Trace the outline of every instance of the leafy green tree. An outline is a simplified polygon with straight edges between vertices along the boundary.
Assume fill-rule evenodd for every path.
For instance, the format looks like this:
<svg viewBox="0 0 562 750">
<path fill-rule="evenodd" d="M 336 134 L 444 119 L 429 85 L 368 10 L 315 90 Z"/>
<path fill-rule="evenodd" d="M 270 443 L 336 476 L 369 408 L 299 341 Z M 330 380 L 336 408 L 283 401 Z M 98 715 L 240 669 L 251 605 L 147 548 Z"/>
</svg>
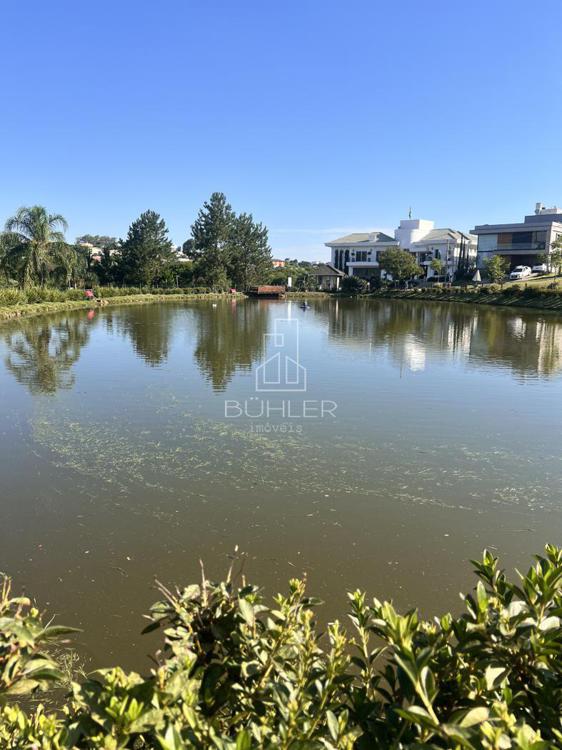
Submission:
<svg viewBox="0 0 562 750">
<path fill-rule="evenodd" d="M 15 269 L 21 286 L 26 286 L 33 283 L 46 284 L 49 274 L 56 262 L 56 257 L 65 244 L 64 233 L 68 227 L 66 220 L 59 214 L 49 214 L 43 206 L 21 207 L 15 214 L 6 221 L 5 230 L 14 240 L 9 249 L 10 263 Z"/>
<path fill-rule="evenodd" d="M 490 258 L 486 258 L 484 261 L 484 265 L 487 273 L 492 283 L 498 283 L 502 284 L 509 268 L 509 259 L 499 255 L 495 255 Z"/>
<path fill-rule="evenodd" d="M 292 276 L 294 287 L 297 291 L 312 291 L 317 289 L 317 284 L 316 277 L 306 269 L 299 268 L 296 276 Z"/>
<path fill-rule="evenodd" d="M 119 262 L 119 256 L 117 253 L 117 245 L 104 247 L 102 250 L 100 260 L 92 267 L 101 285 L 110 285 L 119 280 L 119 273 L 120 269 Z"/>
<path fill-rule="evenodd" d="M 547 258 L 551 268 L 555 271 L 556 275 L 560 275 L 562 267 L 562 238 L 558 238 L 552 245 L 550 254 Z"/>
<path fill-rule="evenodd" d="M 265 281 L 271 268 L 271 251 L 268 240 L 268 230 L 263 224 L 255 222 L 251 214 L 242 213 L 233 219 L 230 237 L 230 249 L 228 253 L 228 275 L 234 287 L 245 290 L 251 286 L 256 285 Z"/>
<path fill-rule="evenodd" d="M 379 265 L 385 272 L 391 275 L 394 282 L 400 283 L 410 279 L 422 273 L 422 270 L 417 263 L 415 257 L 409 252 L 398 247 L 391 247 L 379 253 Z"/>
<path fill-rule="evenodd" d="M 369 289 L 369 283 L 366 279 L 356 276 L 347 276 L 343 278 L 341 286 L 342 291 L 349 294 L 359 294 L 366 293 Z"/>
<path fill-rule="evenodd" d="M 436 276 L 441 276 L 443 272 L 444 268 L 444 262 L 439 258 L 435 258 L 431 261 L 430 266 Z"/>
<path fill-rule="evenodd" d="M 0 235 L 0 278 L 3 277 L 3 281 L 6 283 L 16 279 L 20 254 L 19 248 L 20 242 L 18 235 L 10 232 L 2 232 Z"/>
<path fill-rule="evenodd" d="M 59 285 L 67 287 L 74 286 L 85 277 L 88 267 L 88 255 L 78 246 L 72 246 L 65 243 L 53 253 L 53 260 L 52 277 L 57 281 Z"/>
<path fill-rule="evenodd" d="M 164 266 L 174 260 L 173 245 L 168 236 L 168 230 L 164 221 L 157 212 L 148 210 L 132 223 L 128 231 L 127 238 L 122 242 L 119 262 L 121 275 L 124 281 L 129 284 L 143 286 L 151 286 L 156 284 L 162 275 Z"/>
<path fill-rule="evenodd" d="M 289 276 L 291 278 L 293 287 L 299 289 L 308 289 L 313 287 L 313 281 L 309 279 L 310 273 L 310 267 L 302 265 L 292 261 L 287 261 L 287 265 L 282 268 L 270 268 L 267 278 L 267 283 L 275 285 L 287 285 Z"/>
<path fill-rule="evenodd" d="M 204 204 L 191 228 L 191 239 L 186 242 L 183 247 L 184 253 L 196 262 L 194 272 L 197 281 L 203 285 L 219 288 L 225 288 L 229 285 L 228 272 L 231 266 L 232 256 L 232 237 L 235 220 L 235 214 L 223 193 L 215 192 Z"/>
</svg>

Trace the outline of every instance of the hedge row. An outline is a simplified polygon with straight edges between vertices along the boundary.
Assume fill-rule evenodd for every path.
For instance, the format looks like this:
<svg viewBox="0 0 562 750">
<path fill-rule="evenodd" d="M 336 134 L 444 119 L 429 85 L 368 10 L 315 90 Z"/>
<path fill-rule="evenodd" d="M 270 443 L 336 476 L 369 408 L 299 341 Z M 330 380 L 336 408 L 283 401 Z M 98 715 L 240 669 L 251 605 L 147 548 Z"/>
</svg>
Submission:
<svg viewBox="0 0 562 750">
<path fill-rule="evenodd" d="M 7 307 L 50 302 L 60 302 L 85 300 L 84 290 L 78 289 L 59 290 L 54 288 L 44 287 L 29 287 L 24 289 L 0 288 L 0 307 Z M 193 295 L 205 294 L 222 291 L 206 287 L 166 288 L 167 289 L 131 287 L 96 287 L 93 291 L 97 298 L 105 299 L 114 297 L 131 296 L 143 294 L 174 295 L 188 294 Z"/>
</svg>

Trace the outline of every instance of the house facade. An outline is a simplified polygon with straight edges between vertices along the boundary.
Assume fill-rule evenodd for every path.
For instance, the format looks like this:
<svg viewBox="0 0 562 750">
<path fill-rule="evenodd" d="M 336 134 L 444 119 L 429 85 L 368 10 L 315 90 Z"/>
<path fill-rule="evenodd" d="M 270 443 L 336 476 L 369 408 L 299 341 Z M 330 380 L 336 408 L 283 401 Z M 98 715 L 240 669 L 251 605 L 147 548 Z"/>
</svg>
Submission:
<svg viewBox="0 0 562 750">
<path fill-rule="evenodd" d="M 436 275 L 443 276 L 448 280 L 452 280 L 460 266 L 463 262 L 467 268 L 475 266 L 477 250 L 477 238 L 473 235 L 449 228 L 432 229 L 419 240 L 412 243 L 408 249 L 414 254 L 419 265 L 424 271 L 424 276 L 429 279 Z M 442 264 L 442 270 L 438 275 L 431 266 L 433 260 L 440 260 Z"/>
<path fill-rule="evenodd" d="M 378 256 L 381 251 L 396 245 L 396 240 L 383 232 L 374 231 L 369 233 L 353 233 L 324 244 L 331 249 L 331 266 L 345 274 L 360 276 L 364 278 L 370 278 L 379 272 Z"/>
<path fill-rule="evenodd" d="M 339 290 L 342 280 L 345 276 L 344 272 L 336 268 L 332 264 L 320 263 L 311 267 L 309 272 L 312 277 L 314 277 L 317 289 L 324 291 L 335 291 Z"/>
<path fill-rule="evenodd" d="M 527 265 L 532 266 L 541 263 L 541 256 L 548 256 L 552 250 L 552 245 L 558 238 L 562 238 L 562 208 L 555 207 L 547 208 L 541 203 L 537 203 L 534 214 L 525 216 L 523 222 L 518 223 L 477 225 L 472 231 L 478 237 L 477 258 L 477 267 L 482 270 L 485 266 L 485 260 L 495 255 L 500 255 L 508 259 L 510 266 L 509 270 L 518 265 Z"/>
<path fill-rule="evenodd" d="M 399 247 L 412 253 L 424 271 L 424 277 L 430 278 L 436 274 L 431 267 L 432 260 L 436 258 L 442 261 L 443 265 L 442 275 L 452 279 L 461 261 L 473 266 L 476 260 L 477 237 L 449 228 L 435 228 L 435 223 L 429 220 L 408 218 L 401 221 L 394 233 L 394 238 L 382 232 L 360 233 L 351 234 L 325 244 L 331 249 L 331 265 L 347 274 L 371 278 L 380 274 L 379 256 L 380 252 L 391 247 Z"/>
</svg>

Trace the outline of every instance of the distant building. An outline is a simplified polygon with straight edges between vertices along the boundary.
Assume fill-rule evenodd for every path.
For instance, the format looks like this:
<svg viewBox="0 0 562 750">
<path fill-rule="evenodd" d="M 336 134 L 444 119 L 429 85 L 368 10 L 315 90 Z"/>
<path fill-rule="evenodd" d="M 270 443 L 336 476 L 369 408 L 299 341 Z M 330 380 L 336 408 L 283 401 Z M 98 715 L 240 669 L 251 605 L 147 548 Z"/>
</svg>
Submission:
<svg viewBox="0 0 562 750">
<path fill-rule="evenodd" d="M 549 208 L 544 207 L 542 203 L 537 203 L 534 214 L 525 216 L 522 223 L 492 224 L 477 225 L 472 231 L 478 237 L 477 260 L 477 268 L 485 268 L 485 260 L 495 255 L 503 256 L 509 260 L 510 270 L 517 265 L 525 265 L 532 266 L 541 263 L 540 256 L 550 254 L 553 244 L 562 234 L 562 208 L 555 207 Z"/>
<path fill-rule="evenodd" d="M 379 252 L 396 245 L 396 240 L 383 232 L 375 231 L 368 233 L 353 233 L 324 244 L 331 249 L 331 266 L 346 274 L 370 278 L 379 272 L 378 256 Z"/>
<path fill-rule="evenodd" d="M 93 263 L 98 263 L 102 260 L 104 253 L 104 249 L 108 249 L 111 257 L 118 251 L 114 247 L 104 248 L 96 246 L 89 242 L 81 241 L 77 243 L 79 247 L 83 248 L 89 252 L 90 256 L 90 261 Z"/>
<path fill-rule="evenodd" d="M 340 287 L 341 281 L 345 276 L 344 272 L 336 268 L 332 264 L 326 263 L 319 263 L 311 267 L 309 272 L 315 279 L 316 286 L 319 290 L 326 291 L 337 291 Z"/>
<path fill-rule="evenodd" d="M 173 249 L 174 259 L 176 262 L 183 263 L 187 263 L 191 262 L 191 258 L 184 254 L 183 249 L 179 246 Z"/>
<path fill-rule="evenodd" d="M 400 221 L 400 225 L 395 231 L 396 240 L 400 247 L 414 254 L 418 263 L 423 270 L 423 276 L 429 279 L 436 275 L 431 266 L 432 260 L 440 260 L 444 266 L 440 275 L 452 280 L 458 268 L 460 259 L 464 258 L 468 266 L 474 266 L 476 260 L 477 238 L 473 235 L 449 228 L 434 228 L 434 222 L 427 220 L 409 219 Z"/>
<path fill-rule="evenodd" d="M 275 268 L 283 268 L 287 265 L 285 260 L 277 259 L 273 259 L 272 262 L 272 267 Z"/>
<path fill-rule="evenodd" d="M 334 267 L 348 274 L 369 278 L 380 274 L 379 253 L 390 247 L 399 247 L 414 254 L 426 277 L 431 278 L 434 274 L 430 264 L 435 257 L 443 262 L 443 275 L 452 278 L 458 268 L 460 259 L 465 258 L 469 265 L 474 265 L 476 258 L 476 237 L 451 228 L 436 228 L 433 221 L 421 219 L 406 219 L 401 221 L 394 233 L 394 238 L 382 232 L 356 233 L 325 243 L 332 251 L 331 263 Z"/>
</svg>

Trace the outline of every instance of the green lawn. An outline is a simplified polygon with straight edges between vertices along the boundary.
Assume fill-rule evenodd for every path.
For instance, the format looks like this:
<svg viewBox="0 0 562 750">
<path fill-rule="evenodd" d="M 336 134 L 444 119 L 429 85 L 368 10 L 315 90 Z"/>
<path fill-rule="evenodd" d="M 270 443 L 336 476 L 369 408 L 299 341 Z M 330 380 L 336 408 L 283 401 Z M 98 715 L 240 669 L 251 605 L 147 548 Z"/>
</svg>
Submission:
<svg viewBox="0 0 562 750">
<path fill-rule="evenodd" d="M 506 281 L 504 285 L 507 287 L 516 284 L 522 286 L 527 285 L 531 287 L 538 288 L 546 287 L 553 282 L 557 282 L 562 289 L 562 276 L 558 276 L 554 274 L 546 274 L 544 275 L 511 281 Z"/>
</svg>

